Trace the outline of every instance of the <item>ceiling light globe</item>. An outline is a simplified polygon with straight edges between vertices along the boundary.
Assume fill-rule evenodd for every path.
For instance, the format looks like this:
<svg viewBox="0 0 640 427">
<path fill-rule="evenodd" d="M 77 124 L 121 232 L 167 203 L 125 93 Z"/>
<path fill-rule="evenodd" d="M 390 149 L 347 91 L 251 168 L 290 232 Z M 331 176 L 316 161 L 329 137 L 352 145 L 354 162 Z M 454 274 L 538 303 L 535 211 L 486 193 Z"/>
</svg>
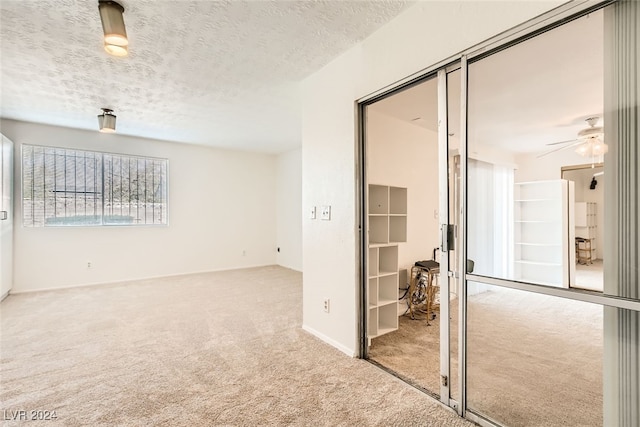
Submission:
<svg viewBox="0 0 640 427">
<path fill-rule="evenodd" d="M 109 44 L 105 44 L 104 47 L 106 52 L 112 56 L 123 57 L 128 55 L 128 50 L 126 46 L 122 46 Z"/>
<path fill-rule="evenodd" d="M 600 155 L 604 154 L 608 152 L 608 146 L 605 144 L 600 140 L 595 140 L 593 146 L 593 150 L 594 154 L 599 155 Z"/>
<path fill-rule="evenodd" d="M 125 36 L 118 34 L 105 34 L 104 39 L 105 43 L 108 44 L 120 46 L 128 46 L 128 40 Z"/>
<path fill-rule="evenodd" d="M 583 144 L 579 146 L 578 147 L 575 151 L 579 154 L 583 156 L 585 156 L 587 153 L 589 149 L 590 148 L 586 145 L 588 144 Z"/>
</svg>

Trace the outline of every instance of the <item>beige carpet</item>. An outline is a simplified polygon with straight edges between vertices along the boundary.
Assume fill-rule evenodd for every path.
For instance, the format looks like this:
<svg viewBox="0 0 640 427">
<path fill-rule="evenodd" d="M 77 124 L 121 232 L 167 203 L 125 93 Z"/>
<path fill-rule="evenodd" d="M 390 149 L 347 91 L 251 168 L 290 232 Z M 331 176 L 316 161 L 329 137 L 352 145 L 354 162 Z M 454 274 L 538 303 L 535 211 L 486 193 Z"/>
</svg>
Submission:
<svg viewBox="0 0 640 427">
<path fill-rule="evenodd" d="M 424 315 L 418 315 L 414 321 L 408 316 L 400 316 L 399 321 L 399 330 L 373 339 L 369 352 L 370 359 L 390 369 L 411 384 L 424 389 L 435 396 L 440 396 L 440 375 L 439 371 L 440 361 L 440 342 L 439 338 L 440 316 L 430 321 L 430 325 L 428 326 Z M 452 361 L 452 391 L 451 396 L 459 400 L 457 389 L 458 367 L 455 356 Z M 451 349 L 453 355 L 457 355 L 457 328 L 453 327 Z M 452 304 L 458 303 L 456 299 Z"/>
<path fill-rule="evenodd" d="M 468 347 L 467 396 L 469 408 L 510 426 L 602 426 L 602 397 L 603 315 L 601 306 L 517 291 L 505 290 L 500 292 L 490 291 L 469 298 L 468 309 Z M 438 392 L 439 355 L 437 351 L 439 327 L 438 319 L 428 328 L 424 322 L 400 318 L 400 330 L 374 339 L 369 354 L 377 362 L 395 371 L 412 382 L 429 390 Z M 452 306 L 452 318 L 457 319 L 457 303 Z"/>
<path fill-rule="evenodd" d="M 404 426 L 461 426 L 472 425 L 419 392 L 365 361 L 351 358 L 301 330 L 302 275 L 279 267 L 267 267 L 10 296 L 1 305 L 1 357 L 0 398 L 5 415 L 20 410 L 56 410 L 57 419 L 54 423 L 30 422 L 24 425 L 99 426 L 241 426 L 245 425 Z M 5 419 L 5 426 L 21 425 Z"/>
<path fill-rule="evenodd" d="M 596 259 L 589 265 L 576 264 L 576 269 L 575 288 L 597 291 L 602 292 L 604 287 L 603 268 L 603 261 L 600 259 Z"/>
</svg>

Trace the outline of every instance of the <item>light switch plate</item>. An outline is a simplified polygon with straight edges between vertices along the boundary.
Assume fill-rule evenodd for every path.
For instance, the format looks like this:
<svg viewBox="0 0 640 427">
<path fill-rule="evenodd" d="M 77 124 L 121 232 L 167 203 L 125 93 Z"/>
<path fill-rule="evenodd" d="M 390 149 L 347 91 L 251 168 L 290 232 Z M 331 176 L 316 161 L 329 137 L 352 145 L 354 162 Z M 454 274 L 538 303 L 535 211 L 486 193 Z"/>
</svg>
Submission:
<svg viewBox="0 0 640 427">
<path fill-rule="evenodd" d="M 330 220 L 331 218 L 331 206 L 327 205 L 321 207 L 321 219 L 324 220 Z"/>
<path fill-rule="evenodd" d="M 314 206 L 310 209 L 309 214 L 309 218 L 312 219 L 316 219 L 316 207 Z"/>
</svg>

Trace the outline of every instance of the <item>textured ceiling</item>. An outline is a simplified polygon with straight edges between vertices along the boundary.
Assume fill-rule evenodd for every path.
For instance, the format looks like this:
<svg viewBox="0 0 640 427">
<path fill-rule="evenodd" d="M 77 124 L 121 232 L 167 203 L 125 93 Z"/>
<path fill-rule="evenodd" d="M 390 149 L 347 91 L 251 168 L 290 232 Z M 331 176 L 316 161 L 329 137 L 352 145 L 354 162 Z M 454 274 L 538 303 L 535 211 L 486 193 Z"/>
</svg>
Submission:
<svg viewBox="0 0 640 427">
<path fill-rule="evenodd" d="M 130 43 L 129 57 L 117 58 L 107 55 L 102 48 L 102 30 L 97 1 L 65 0 L 2 0 L 0 4 L 1 88 L 0 117 L 93 130 L 97 129 L 97 115 L 102 107 L 113 108 L 118 117 L 117 130 L 123 134 L 254 151 L 279 152 L 300 146 L 301 122 L 299 82 L 395 17 L 411 3 L 404 1 L 189 1 L 123 0 L 125 22 Z"/>
<path fill-rule="evenodd" d="M 525 153 L 549 151 L 547 144 L 575 139 L 579 131 L 588 127 L 584 119 L 594 116 L 602 117 L 604 101 L 604 12 L 600 10 L 555 29 L 471 64 L 469 68 L 469 115 L 468 132 L 469 140 L 509 151 Z M 437 130 L 437 81 L 434 79 L 395 94 L 372 105 L 376 111 L 431 130 Z M 449 75 L 452 94 L 449 99 L 451 119 L 450 132 L 459 133 L 459 71 Z"/>
</svg>

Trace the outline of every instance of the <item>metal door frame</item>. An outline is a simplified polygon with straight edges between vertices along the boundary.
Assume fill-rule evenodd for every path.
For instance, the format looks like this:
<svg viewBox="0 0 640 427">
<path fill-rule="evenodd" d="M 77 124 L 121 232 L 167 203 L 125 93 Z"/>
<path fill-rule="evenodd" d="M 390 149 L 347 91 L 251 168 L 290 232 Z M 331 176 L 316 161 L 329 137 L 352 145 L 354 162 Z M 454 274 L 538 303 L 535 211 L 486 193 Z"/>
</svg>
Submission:
<svg viewBox="0 0 640 427">
<path fill-rule="evenodd" d="M 357 104 L 356 109 L 358 116 L 358 148 L 357 157 L 359 161 L 357 187 L 359 203 L 358 213 L 359 221 L 358 230 L 359 234 L 360 284 L 359 288 L 360 294 L 359 331 L 360 339 L 359 354 L 361 358 L 368 359 L 367 312 L 368 303 L 366 294 L 368 263 L 367 209 L 366 188 L 368 184 L 366 163 L 366 107 L 381 99 L 431 79 L 437 78 L 438 129 L 438 173 L 439 177 L 438 204 L 440 235 L 440 294 L 448 296 L 446 301 L 441 296 L 440 313 L 439 347 L 440 361 L 439 371 L 440 379 L 440 402 L 447 406 L 460 410 L 460 405 L 450 398 L 451 377 L 450 372 L 451 363 L 450 344 L 450 309 L 448 301 L 451 287 L 450 282 L 455 276 L 462 277 L 463 272 L 455 272 L 450 268 L 457 262 L 451 262 L 448 254 L 449 242 L 445 239 L 449 228 L 450 208 L 449 204 L 448 93 L 447 74 L 460 69 L 461 63 L 458 59 L 454 61 L 382 95 Z M 458 242 L 462 245 L 462 238 Z"/>
</svg>

